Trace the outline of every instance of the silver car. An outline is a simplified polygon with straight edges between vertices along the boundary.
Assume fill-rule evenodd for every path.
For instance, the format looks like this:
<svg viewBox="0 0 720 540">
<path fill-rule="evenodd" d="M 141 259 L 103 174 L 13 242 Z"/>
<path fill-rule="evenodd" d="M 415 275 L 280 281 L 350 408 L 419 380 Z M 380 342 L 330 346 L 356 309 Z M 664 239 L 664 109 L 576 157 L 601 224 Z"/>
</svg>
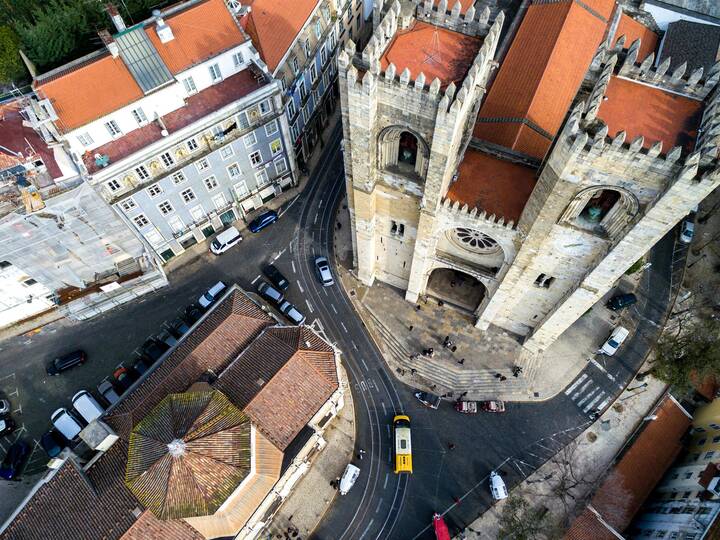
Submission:
<svg viewBox="0 0 720 540">
<path fill-rule="evenodd" d="M 319 280 L 323 286 L 327 287 L 334 285 L 334 280 L 332 276 L 327 258 L 323 256 L 318 256 L 315 260 L 315 264 L 316 270 Z"/>
</svg>

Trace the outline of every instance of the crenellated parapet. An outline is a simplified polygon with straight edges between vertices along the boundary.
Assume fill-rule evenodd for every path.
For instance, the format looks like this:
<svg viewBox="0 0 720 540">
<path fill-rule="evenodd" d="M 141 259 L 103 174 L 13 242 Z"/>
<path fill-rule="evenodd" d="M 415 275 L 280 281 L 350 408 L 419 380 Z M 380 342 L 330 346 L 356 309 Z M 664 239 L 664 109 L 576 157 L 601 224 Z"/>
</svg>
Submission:
<svg viewBox="0 0 720 540">
<path fill-rule="evenodd" d="M 512 230 L 511 231 L 517 230 L 515 222 L 511 220 L 505 221 L 504 217 L 493 214 L 488 214 L 485 210 L 475 207 L 471 208 L 466 204 L 461 205 L 458 201 L 453 201 L 447 198 L 443 198 L 441 206 L 442 212 L 457 219 L 459 226 L 467 226 L 482 223 L 484 229 Z"/>
<path fill-rule="evenodd" d="M 495 0 L 479 2 L 469 7 L 463 15 L 461 1 L 441 0 L 437 3 L 433 0 L 418 0 L 419 4 L 416 15 L 418 20 L 473 36 L 484 35 L 489 27 L 492 11 L 497 8 Z"/>
<path fill-rule="evenodd" d="M 705 99 L 716 86 L 720 78 L 720 62 L 716 63 L 706 74 L 701 66 L 689 73 L 687 63 L 683 63 L 670 72 L 671 58 L 667 57 L 659 65 L 655 66 L 656 57 L 654 52 L 650 53 L 647 57 L 638 63 L 638 55 L 640 48 L 641 40 L 637 39 L 631 44 L 623 61 L 619 66 L 618 75 L 647 84 L 658 87 L 699 100 Z"/>
<path fill-rule="evenodd" d="M 701 151 L 704 155 L 718 157 L 718 148 L 720 148 L 720 92 L 716 89 L 710 96 L 707 101 L 702 121 L 698 133 L 698 138 L 696 148 Z"/>
</svg>

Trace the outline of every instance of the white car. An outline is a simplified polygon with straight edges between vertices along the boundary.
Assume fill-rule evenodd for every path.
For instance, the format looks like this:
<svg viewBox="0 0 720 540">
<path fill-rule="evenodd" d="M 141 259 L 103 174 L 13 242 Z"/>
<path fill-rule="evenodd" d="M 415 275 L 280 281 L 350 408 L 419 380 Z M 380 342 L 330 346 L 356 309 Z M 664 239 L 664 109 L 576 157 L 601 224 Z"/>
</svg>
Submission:
<svg viewBox="0 0 720 540">
<path fill-rule="evenodd" d="M 689 244 L 691 243 L 694 235 L 694 222 L 685 220 L 682 225 L 679 240 L 684 243 Z"/>
<path fill-rule="evenodd" d="M 497 501 L 504 499 L 508 497 L 508 492 L 505 484 L 501 476 L 496 472 L 492 470 L 489 480 L 491 493 L 494 500 Z"/>
<path fill-rule="evenodd" d="M 327 258 L 323 256 L 318 256 L 315 260 L 315 265 L 317 274 L 320 281 L 322 285 L 326 287 L 334 285 L 334 280 L 332 276 Z"/>
<path fill-rule="evenodd" d="M 339 490 L 341 495 L 346 495 L 353 486 L 359 476 L 360 472 L 359 468 L 352 464 L 348 464 L 344 472 L 339 485 Z"/>
<path fill-rule="evenodd" d="M 242 237 L 239 231 L 233 226 L 232 226 L 217 235 L 210 245 L 210 250 L 214 255 L 219 255 L 230 249 L 232 247 L 242 241 Z"/>
<path fill-rule="evenodd" d="M 629 335 L 629 331 L 625 328 L 621 326 L 617 326 L 613 331 L 609 337 L 602 346 L 598 353 L 610 356 L 613 356 Z"/>
<path fill-rule="evenodd" d="M 227 288 L 225 284 L 221 281 L 219 281 L 198 299 L 198 302 L 202 308 L 206 309 L 214 303 L 223 291 Z"/>
</svg>

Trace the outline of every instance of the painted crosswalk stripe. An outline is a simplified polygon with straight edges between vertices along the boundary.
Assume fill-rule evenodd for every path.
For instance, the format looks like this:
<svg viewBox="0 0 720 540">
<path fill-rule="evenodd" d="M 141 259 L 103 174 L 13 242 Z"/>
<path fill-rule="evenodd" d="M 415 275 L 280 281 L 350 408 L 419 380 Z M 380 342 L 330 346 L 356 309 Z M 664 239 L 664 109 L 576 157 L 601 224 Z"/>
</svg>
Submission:
<svg viewBox="0 0 720 540">
<path fill-rule="evenodd" d="M 586 390 L 588 386 L 589 386 L 594 382 L 590 379 L 588 379 L 583 386 L 581 386 L 579 390 L 571 397 L 571 400 L 574 401 Z"/>
<path fill-rule="evenodd" d="M 582 407 L 584 403 L 590 399 L 594 394 L 600 390 L 600 387 L 594 387 L 592 391 L 585 395 L 577 404 L 578 407 Z"/>
<path fill-rule="evenodd" d="M 570 387 L 565 390 L 565 395 L 570 395 L 576 387 L 584 381 L 588 376 L 587 374 L 584 374 L 574 382 Z"/>
<path fill-rule="evenodd" d="M 604 390 L 603 392 L 599 393 L 592 401 L 587 404 L 583 411 L 585 413 L 589 412 L 599 400 L 603 398 L 605 394 Z"/>
<path fill-rule="evenodd" d="M 608 397 L 596 408 L 600 411 L 601 411 L 607 406 L 610 400 L 610 397 Z"/>
</svg>

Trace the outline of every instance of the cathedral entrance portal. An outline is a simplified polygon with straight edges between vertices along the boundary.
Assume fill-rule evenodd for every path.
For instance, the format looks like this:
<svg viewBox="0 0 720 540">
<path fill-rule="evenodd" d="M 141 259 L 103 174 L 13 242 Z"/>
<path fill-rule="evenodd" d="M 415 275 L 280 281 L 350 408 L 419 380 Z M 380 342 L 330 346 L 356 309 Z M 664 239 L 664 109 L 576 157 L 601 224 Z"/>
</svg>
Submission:
<svg viewBox="0 0 720 540">
<path fill-rule="evenodd" d="M 446 268 L 440 268 L 432 271 L 428 279 L 426 290 L 427 294 L 438 299 L 471 312 L 475 311 L 486 294 L 486 290 L 483 284 L 474 277 L 459 271 Z"/>
</svg>

